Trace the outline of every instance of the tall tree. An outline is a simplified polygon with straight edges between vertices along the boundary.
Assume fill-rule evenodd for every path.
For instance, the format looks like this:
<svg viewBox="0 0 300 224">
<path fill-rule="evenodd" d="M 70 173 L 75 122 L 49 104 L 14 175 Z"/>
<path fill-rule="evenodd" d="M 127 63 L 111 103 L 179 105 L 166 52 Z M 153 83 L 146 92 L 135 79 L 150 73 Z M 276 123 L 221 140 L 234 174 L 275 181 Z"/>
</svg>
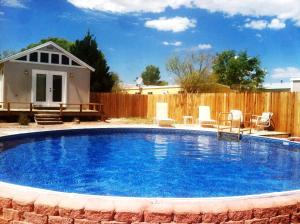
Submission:
<svg viewBox="0 0 300 224">
<path fill-rule="evenodd" d="M 170 58 L 167 62 L 166 67 L 168 71 L 176 76 L 175 79 L 178 84 L 187 92 L 193 93 L 200 92 L 209 92 L 213 89 L 215 89 L 215 79 L 211 72 L 211 67 L 213 59 L 212 55 L 204 53 L 197 53 L 193 52 L 193 53 L 185 55 L 184 57 L 174 56 Z"/>
<path fill-rule="evenodd" d="M 261 84 L 263 83 L 266 72 L 261 67 L 261 63 L 258 57 L 252 57 L 248 56 L 247 52 L 243 51 L 238 53 L 232 50 L 228 50 L 230 51 L 225 51 L 217 55 L 215 59 L 212 67 L 213 71 L 217 78 L 219 83 L 231 86 L 239 86 L 240 89 L 245 90 L 254 90 L 260 88 Z"/>
<path fill-rule="evenodd" d="M 114 84 L 114 81 L 110 72 L 109 71 L 109 67 L 106 60 L 104 55 L 101 50 L 99 50 L 96 40 L 93 35 L 91 35 L 89 31 L 82 40 L 76 40 L 74 44 L 70 48 L 70 52 L 91 66 L 95 68 L 95 72 L 92 73 L 90 82 L 91 86 L 91 91 L 98 92 L 110 92 Z"/>
<path fill-rule="evenodd" d="M 115 72 L 110 72 L 112 79 L 114 82 L 114 84 L 111 91 L 114 92 L 122 92 L 123 90 L 122 84 L 123 84 L 121 80 L 120 79 L 119 75 Z"/>
<path fill-rule="evenodd" d="M 160 71 L 159 68 L 153 65 L 148 65 L 142 73 L 141 76 L 143 80 L 143 84 L 146 85 L 167 85 L 168 83 L 164 81 L 160 80 L 161 79 L 160 75 Z"/>
</svg>

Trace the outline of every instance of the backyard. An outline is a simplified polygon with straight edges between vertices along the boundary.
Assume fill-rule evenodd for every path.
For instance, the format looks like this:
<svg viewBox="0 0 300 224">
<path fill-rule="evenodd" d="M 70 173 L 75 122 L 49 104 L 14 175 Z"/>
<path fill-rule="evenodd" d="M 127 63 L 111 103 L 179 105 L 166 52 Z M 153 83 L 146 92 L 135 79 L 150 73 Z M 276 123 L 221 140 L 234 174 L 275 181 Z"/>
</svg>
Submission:
<svg viewBox="0 0 300 224">
<path fill-rule="evenodd" d="M 300 1 L 225 0 L 155 0 L 151 1 L 135 0 L 57 0 L 51 1 L 29 0 L 0 0 L 0 224 L 281 224 L 300 224 Z"/>
</svg>

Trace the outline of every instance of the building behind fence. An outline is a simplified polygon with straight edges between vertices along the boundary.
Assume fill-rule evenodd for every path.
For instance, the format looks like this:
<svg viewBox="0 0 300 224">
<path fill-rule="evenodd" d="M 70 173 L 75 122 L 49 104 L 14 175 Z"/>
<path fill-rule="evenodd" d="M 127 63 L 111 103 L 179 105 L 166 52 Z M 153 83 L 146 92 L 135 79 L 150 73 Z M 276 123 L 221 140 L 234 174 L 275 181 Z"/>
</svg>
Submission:
<svg viewBox="0 0 300 224">
<path fill-rule="evenodd" d="M 227 112 L 233 109 L 237 109 L 241 110 L 245 113 L 250 113 L 258 115 L 265 111 L 269 111 L 274 113 L 273 119 L 275 126 L 275 130 L 280 131 L 288 132 L 294 135 L 300 135 L 300 93 L 288 92 L 263 92 L 259 93 L 213 93 L 161 95 L 134 95 L 126 94 L 104 93 L 91 93 L 91 101 L 96 103 L 101 102 L 104 106 L 104 110 L 107 115 L 112 118 L 129 117 L 137 117 L 151 119 L 155 118 L 156 104 L 158 102 L 167 102 L 169 106 L 169 117 L 175 119 L 177 123 L 182 123 L 183 115 L 189 115 L 193 116 L 195 120 L 198 118 L 198 107 L 201 105 L 208 105 L 211 109 L 212 117 L 216 120 L 219 112 Z"/>
</svg>

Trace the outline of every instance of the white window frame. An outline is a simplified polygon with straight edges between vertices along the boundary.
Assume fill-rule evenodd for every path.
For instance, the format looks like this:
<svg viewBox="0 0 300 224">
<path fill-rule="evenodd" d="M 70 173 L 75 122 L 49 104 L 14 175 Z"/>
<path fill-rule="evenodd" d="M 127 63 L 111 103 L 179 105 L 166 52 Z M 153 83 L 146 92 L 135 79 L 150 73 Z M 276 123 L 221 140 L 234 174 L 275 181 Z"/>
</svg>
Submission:
<svg viewBox="0 0 300 224">
<path fill-rule="evenodd" d="M 61 65 L 60 62 L 60 60 L 61 54 L 52 52 L 50 54 L 49 52 L 50 58 L 50 59 L 48 64 L 55 65 Z M 58 63 L 56 64 L 52 63 L 52 55 L 55 55 L 53 54 L 58 55 Z"/>
<path fill-rule="evenodd" d="M 31 102 L 35 105 L 49 107 L 59 107 L 60 103 L 65 104 L 67 103 L 67 72 L 59 71 L 47 70 L 43 70 L 33 69 L 32 72 L 32 79 L 31 98 Z M 36 101 L 36 78 L 37 74 L 45 74 L 46 76 L 46 101 L 44 102 Z M 53 82 L 52 84 L 53 78 L 52 80 L 53 75 L 61 75 L 62 77 L 62 101 L 60 102 L 54 102 L 52 101 L 53 93 Z"/>
<path fill-rule="evenodd" d="M 41 64 L 51 64 L 50 61 L 50 56 L 49 52 L 43 51 L 38 51 L 39 59 L 38 63 L 39 62 Z M 47 53 L 48 55 L 48 62 L 41 62 L 41 53 Z"/>
<path fill-rule="evenodd" d="M 26 61 L 15 60 L 11 60 L 14 62 L 21 63 L 29 63 L 43 65 L 63 66 L 66 67 L 81 68 L 85 68 L 85 67 L 80 65 L 79 63 L 74 60 L 69 56 L 63 53 L 59 52 L 45 51 L 41 50 L 37 50 L 33 52 L 30 52 L 29 54 L 25 55 L 23 55 L 27 57 Z M 35 52 L 39 53 L 38 54 L 38 62 L 33 62 L 28 59 L 30 59 L 29 55 Z M 59 63 L 57 64 L 51 63 L 51 60 L 52 54 L 58 54 L 59 56 Z M 49 55 L 48 62 L 49 63 L 41 62 L 40 63 L 41 57 L 41 53 L 46 53 Z M 62 55 L 63 55 L 69 58 L 69 63 L 68 65 L 62 64 Z M 74 61 L 78 64 L 79 64 L 78 66 L 72 65 L 72 61 Z"/>
<path fill-rule="evenodd" d="M 31 52 L 31 53 L 27 54 L 27 60 L 26 61 L 31 63 L 39 63 L 40 59 L 39 61 L 39 52 L 37 51 L 33 51 L 35 52 Z M 33 53 L 37 53 L 37 62 L 30 61 L 30 54 L 34 54 Z M 25 62 L 25 61 L 24 61 L 24 62 Z"/>
</svg>

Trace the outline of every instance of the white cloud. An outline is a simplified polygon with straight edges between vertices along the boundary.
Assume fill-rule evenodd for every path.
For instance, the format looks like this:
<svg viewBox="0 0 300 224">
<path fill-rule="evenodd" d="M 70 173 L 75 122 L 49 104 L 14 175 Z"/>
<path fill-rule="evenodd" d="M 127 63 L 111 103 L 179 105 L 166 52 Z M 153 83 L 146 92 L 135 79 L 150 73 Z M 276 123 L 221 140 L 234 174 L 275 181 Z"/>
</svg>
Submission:
<svg viewBox="0 0 300 224">
<path fill-rule="evenodd" d="M 274 29 L 276 27 L 280 27 L 284 28 L 283 21 L 290 20 L 296 24 L 294 25 L 300 26 L 300 0 L 272 0 L 268 1 L 264 0 L 195 0 L 153 0 L 149 1 L 139 0 L 109 0 L 111 1 L 103 0 L 67 0 L 73 5 L 80 8 L 101 11 L 115 13 L 149 13 L 147 12 L 158 13 L 165 11 L 167 7 L 174 9 L 182 7 L 190 7 L 204 9 L 213 12 L 219 12 L 231 16 L 240 15 L 254 17 L 264 17 L 275 18 L 281 21 L 271 21 L 269 28 Z M 18 1 L 16 0 L 5 0 L 8 1 Z"/>
<path fill-rule="evenodd" d="M 207 50 L 212 48 L 212 45 L 210 44 L 199 44 L 198 47 L 200 50 Z"/>
<path fill-rule="evenodd" d="M 0 12 L 0 16 L 3 16 L 5 13 L 1 11 Z"/>
<path fill-rule="evenodd" d="M 147 13 L 145 12 L 159 13 L 164 11 L 168 7 L 173 8 L 171 9 L 176 9 L 182 6 L 191 6 L 192 1 L 188 0 L 153 0 L 149 1 L 137 0 L 109 0 L 111 1 L 103 0 L 67 0 L 69 2 L 77 7 L 86 9 L 95 10 L 114 13 L 123 13 L 142 12 Z"/>
<path fill-rule="evenodd" d="M 278 29 L 282 29 L 286 27 L 286 26 L 285 22 L 276 18 L 274 20 L 273 18 L 269 24 L 268 23 L 268 28 L 278 30 Z"/>
<path fill-rule="evenodd" d="M 26 8 L 26 7 L 23 0 L 0 0 L 1 5 L 8 7 L 21 8 Z"/>
<path fill-rule="evenodd" d="M 276 68 L 272 71 L 271 76 L 272 78 L 277 79 L 285 79 L 296 78 L 300 78 L 300 69 L 295 67 L 286 67 L 284 68 Z"/>
<path fill-rule="evenodd" d="M 266 20 L 253 20 L 247 19 L 247 22 L 244 26 L 247 28 L 259 30 L 268 29 L 266 28 L 277 30 L 285 28 L 286 26 L 285 22 L 276 18 L 274 18 L 269 22 Z"/>
<path fill-rule="evenodd" d="M 194 28 L 196 25 L 196 20 L 187 18 L 188 17 L 175 17 L 171 18 L 161 17 L 159 19 L 153 20 L 149 20 L 145 22 L 145 27 L 156 29 L 160 31 L 167 31 L 178 32 L 182 32 L 190 28 Z"/>
<path fill-rule="evenodd" d="M 246 28 L 261 30 L 265 29 L 266 27 L 267 29 L 268 22 L 265 20 L 254 20 L 247 22 L 245 25 Z"/>
<path fill-rule="evenodd" d="M 213 46 L 212 45 L 207 43 L 202 43 L 204 44 L 197 44 L 199 45 L 183 48 L 178 48 L 174 50 L 177 52 L 185 51 L 188 52 L 196 52 L 200 50 L 201 51 L 209 50 L 213 48 Z"/>
<path fill-rule="evenodd" d="M 300 25 L 300 0 L 274 0 L 270 1 L 260 0 L 229 0 L 231 1 L 225 0 L 213 0 L 215 1 L 207 0 L 194 0 L 195 5 L 200 8 L 208 10 L 212 12 L 221 12 L 227 14 L 231 16 L 237 15 L 257 17 L 271 17 L 269 18 L 275 17 L 283 21 L 286 20 L 290 20 L 295 21 L 296 25 Z"/>
<path fill-rule="evenodd" d="M 180 46 L 183 44 L 181 43 L 183 42 L 179 41 L 172 42 L 165 41 L 161 43 L 166 46 Z"/>
</svg>

